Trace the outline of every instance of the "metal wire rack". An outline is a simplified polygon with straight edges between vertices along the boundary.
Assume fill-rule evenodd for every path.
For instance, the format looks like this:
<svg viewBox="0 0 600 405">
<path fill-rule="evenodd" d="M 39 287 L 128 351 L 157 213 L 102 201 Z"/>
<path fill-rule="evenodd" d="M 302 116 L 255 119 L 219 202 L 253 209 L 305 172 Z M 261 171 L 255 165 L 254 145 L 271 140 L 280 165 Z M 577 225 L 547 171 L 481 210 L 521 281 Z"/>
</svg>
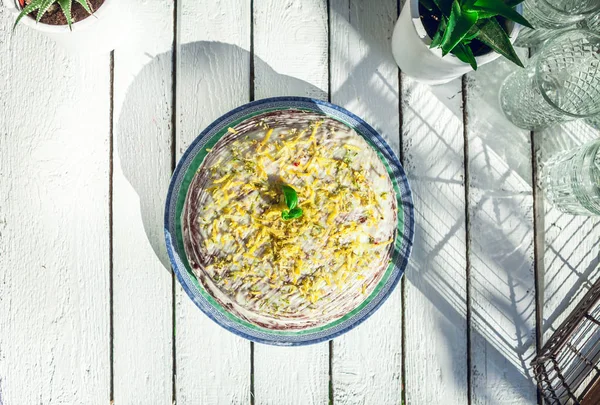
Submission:
<svg viewBox="0 0 600 405">
<path fill-rule="evenodd" d="M 532 363 L 537 382 L 543 394 L 547 404 L 558 405 L 600 405 L 600 280 L 598 280 L 588 292 L 569 316 L 561 325 L 543 347 Z"/>
</svg>

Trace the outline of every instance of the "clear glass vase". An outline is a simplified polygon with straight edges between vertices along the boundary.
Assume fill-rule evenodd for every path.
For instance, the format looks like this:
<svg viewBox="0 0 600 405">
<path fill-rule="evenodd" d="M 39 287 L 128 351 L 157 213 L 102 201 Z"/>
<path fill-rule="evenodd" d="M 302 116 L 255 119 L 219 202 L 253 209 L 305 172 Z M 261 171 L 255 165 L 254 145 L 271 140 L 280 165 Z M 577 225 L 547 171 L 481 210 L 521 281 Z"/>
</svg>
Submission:
<svg viewBox="0 0 600 405">
<path fill-rule="evenodd" d="M 526 68 L 518 70 L 506 78 L 500 90 L 500 104 L 506 117 L 518 127 L 531 130 L 539 130 L 554 124 L 576 119 L 590 117 L 600 113 L 600 35 L 587 30 L 576 29 L 562 33 L 548 40 L 541 49 L 529 62 Z"/>
<path fill-rule="evenodd" d="M 542 183 L 548 200 L 558 209 L 563 212 L 576 215 L 600 215 L 600 139 L 578 148 L 561 153 L 553 157 L 542 168 Z"/>
<path fill-rule="evenodd" d="M 523 16 L 536 28 L 548 28 L 553 29 L 566 27 L 584 19 L 589 15 L 600 10 L 600 1 L 596 0 L 525 0 L 523 3 Z"/>
</svg>

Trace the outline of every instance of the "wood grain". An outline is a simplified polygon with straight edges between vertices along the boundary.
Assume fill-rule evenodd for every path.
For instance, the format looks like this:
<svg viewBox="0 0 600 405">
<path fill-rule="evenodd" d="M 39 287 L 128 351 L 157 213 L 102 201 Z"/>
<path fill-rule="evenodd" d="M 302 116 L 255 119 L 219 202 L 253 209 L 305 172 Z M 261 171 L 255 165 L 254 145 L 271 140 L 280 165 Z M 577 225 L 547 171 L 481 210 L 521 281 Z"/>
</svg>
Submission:
<svg viewBox="0 0 600 405">
<path fill-rule="evenodd" d="M 460 80 L 434 88 L 420 84 L 403 75 L 402 111 L 404 120 L 402 144 L 406 169 L 412 187 L 416 219 L 415 245 L 407 271 L 405 285 L 406 365 L 406 404 L 467 404 L 467 385 L 466 260 L 465 197 L 462 108 Z"/>
<path fill-rule="evenodd" d="M 330 14 L 332 35 L 331 42 L 331 101 L 348 109 L 373 125 L 399 155 L 400 149 L 398 80 L 398 69 L 389 51 L 389 44 L 397 13 L 396 0 L 381 1 L 370 4 L 355 0 L 333 0 L 331 4 Z M 402 297 L 400 283 L 397 288 L 379 310 L 361 326 L 333 341 L 332 364 L 333 402 L 337 404 L 400 404 L 402 397 Z"/>
<path fill-rule="evenodd" d="M 195 137 L 215 119 L 232 109 L 249 101 L 250 67 L 250 1 L 228 0 L 201 2 L 194 0 L 183 0 L 179 2 L 180 8 L 179 29 L 181 33 L 177 57 L 177 110 L 178 114 L 176 152 L 178 159 Z M 250 362 L 250 343 L 218 326 L 200 311 L 177 283 L 176 290 L 176 399 L 178 404 L 250 404 L 251 367 Z"/>
<path fill-rule="evenodd" d="M 109 138 L 109 55 L 81 56 L 69 55 L 41 34 L 21 25 L 11 32 L 15 17 L 0 7 L 0 119 L 0 382 L 1 402 L 7 405 L 63 403 L 74 404 L 105 404 L 109 402 L 110 365 L 109 342 Z"/>
<path fill-rule="evenodd" d="M 534 244 L 531 146 L 529 132 L 515 128 L 503 117 L 497 102 L 497 96 L 502 80 L 515 68 L 504 60 L 499 60 L 469 75 L 467 91 L 469 193 L 468 197 L 470 225 L 469 239 L 471 327 L 472 404 L 537 404 L 536 388 L 533 383 L 530 363 L 536 351 L 535 332 L 535 309 Z"/>
<path fill-rule="evenodd" d="M 323 99 L 327 98 L 328 80 L 328 42 L 326 1 L 318 0 L 299 1 L 285 0 L 254 0 L 255 95 L 257 99 L 275 96 L 290 95 L 314 97 Z M 254 391 L 256 404 L 287 404 L 291 405 L 324 404 L 329 402 L 328 383 L 328 347 L 327 343 L 297 348 L 283 348 L 254 344 Z"/>
<path fill-rule="evenodd" d="M 136 0 L 130 4 L 137 7 L 136 20 L 138 37 L 128 46 L 119 48 L 114 55 L 114 135 L 115 159 L 113 201 L 113 316 L 114 398 L 115 404 L 168 404 L 172 403 L 173 359 L 172 275 L 164 246 L 163 229 L 164 203 L 171 173 L 172 65 L 170 56 L 173 40 L 173 3 L 168 1 L 157 1 L 140 8 L 142 2 Z"/>
</svg>

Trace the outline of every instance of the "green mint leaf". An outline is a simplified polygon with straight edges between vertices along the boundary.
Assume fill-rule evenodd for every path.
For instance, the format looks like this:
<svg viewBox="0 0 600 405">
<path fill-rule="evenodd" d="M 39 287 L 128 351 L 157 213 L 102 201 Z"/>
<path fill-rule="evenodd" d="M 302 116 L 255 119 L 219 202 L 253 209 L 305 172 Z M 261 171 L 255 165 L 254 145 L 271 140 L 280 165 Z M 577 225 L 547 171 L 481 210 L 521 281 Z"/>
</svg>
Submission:
<svg viewBox="0 0 600 405">
<path fill-rule="evenodd" d="M 286 221 L 299 218 L 303 215 L 303 211 L 301 208 L 297 207 L 295 208 L 290 210 L 286 210 L 282 211 L 282 215 L 281 216 L 284 221 Z"/>
<path fill-rule="evenodd" d="M 443 56 L 447 54 L 455 48 L 457 44 L 459 44 L 478 20 L 478 14 L 476 11 L 462 10 L 458 0 L 454 0 L 450 17 L 449 16 L 448 25 L 444 33 L 444 36 L 441 43 L 442 53 Z"/>
<path fill-rule="evenodd" d="M 506 18 L 529 28 L 533 28 L 531 24 L 518 12 L 514 8 L 499 0 L 476 0 L 472 8 L 474 10 L 479 10 L 487 12 L 492 12 L 502 16 Z"/>
<path fill-rule="evenodd" d="M 289 215 L 290 219 L 294 219 L 299 218 L 303 215 L 303 211 L 301 208 L 297 207 L 293 209 L 292 208 L 289 212 Z"/>
<path fill-rule="evenodd" d="M 523 64 L 514 49 L 506 32 L 495 18 L 477 23 L 479 30 L 476 38 L 517 65 L 523 68 Z"/>
<path fill-rule="evenodd" d="M 292 210 L 298 205 L 298 201 L 297 192 L 291 187 L 287 185 L 282 185 L 282 189 L 284 196 L 285 202 L 287 206 L 290 210 Z"/>
</svg>

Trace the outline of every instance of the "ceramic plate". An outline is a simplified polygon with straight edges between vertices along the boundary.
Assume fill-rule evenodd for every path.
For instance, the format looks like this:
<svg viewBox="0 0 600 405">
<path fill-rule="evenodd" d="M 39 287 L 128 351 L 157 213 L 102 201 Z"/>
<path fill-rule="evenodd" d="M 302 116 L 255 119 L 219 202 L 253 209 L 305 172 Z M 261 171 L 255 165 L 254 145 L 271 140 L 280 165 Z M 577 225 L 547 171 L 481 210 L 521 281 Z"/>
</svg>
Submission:
<svg viewBox="0 0 600 405">
<path fill-rule="evenodd" d="M 165 236 L 168 253 L 174 270 L 183 288 L 195 304 L 211 319 L 226 329 L 249 340 L 267 344 L 287 346 L 304 345 L 330 340 L 352 329 L 372 315 L 391 293 L 404 273 L 410 254 L 413 241 L 414 227 L 414 217 L 411 193 L 407 178 L 398 159 L 384 140 L 374 129 L 361 119 L 341 107 L 318 100 L 296 97 L 280 97 L 256 101 L 237 108 L 222 116 L 205 129 L 192 143 L 179 162 L 172 177 L 167 197 L 165 215 Z M 317 112 L 339 121 L 353 129 L 364 138 L 372 146 L 387 169 L 396 193 L 398 212 L 398 221 L 393 254 L 389 265 L 373 292 L 357 307 L 341 318 L 320 326 L 306 329 L 289 331 L 281 330 L 272 330 L 252 324 L 230 313 L 212 298 L 195 277 L 187 260 L 183 244 L 182 224 L 182 213 L 188 189 L 194 176 L 202 164 L 207 153 L 206 149 L 212 147 L 227 131 L 229 127 L 234 127 L 239 123 L 256 115 L 271 111 L 295 109 Z"/>
</svg>

